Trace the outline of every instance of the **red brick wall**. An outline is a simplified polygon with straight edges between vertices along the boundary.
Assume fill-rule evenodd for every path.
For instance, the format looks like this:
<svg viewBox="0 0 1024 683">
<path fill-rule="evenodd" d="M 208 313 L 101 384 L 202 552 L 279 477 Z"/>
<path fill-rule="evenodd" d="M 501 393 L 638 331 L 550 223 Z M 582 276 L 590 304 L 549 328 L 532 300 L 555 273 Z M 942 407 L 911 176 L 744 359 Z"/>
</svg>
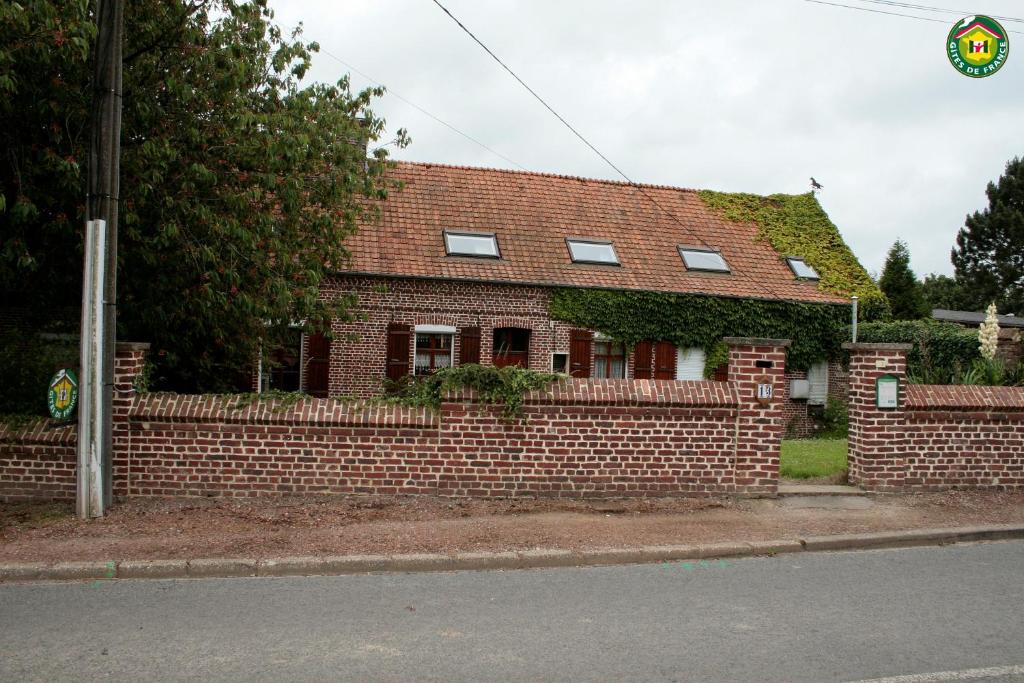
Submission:
<svg viewBox="0 0 1024 683">
<path fill-rule="evenodd" d="M 76 490 L 77 442 L 77 429 L 73 426 L 52 427 L 47 420 L 39 419 L 28 425 L 13 428 L 0 423 L 0 501 L 74 499 Z"/>
<path fill-rule="evenodd" d="M 503 420 L 500 407 L 483 405 L 470 395 L 449 396 L 438 411 L 325 399 L 308 399 L 291 406 L 266 401 L 239 407 L 231 397 L 133 393 L 132 380 L 142 366 L 142 347 L 119 349 L 115 414 L 115 494 L 120 495 L 250 496 L 299 493 L 433 494 L 455 496 L 615 496 L 680 495 L 721 492 L 761 495 L 776 492 L 781 418 L 779 391 L 784 370 L 784 347 L 768 340 L 732 342 L 730 381 L 572 380 L 526 397 L 522 420 Z M 0 498 L 33 497 L 30 483 L 46 497 L 74 497 L 74 428 L 65 428 L 61 443 L 36 447 L 33 435 L 12 435 L 0 451 Z M 777 394 L 766 406 L 756 401 L 756 384 L 766 378 Z M 41 463 L 52 460 L 62 465 L 49 476 Z"/>
<path fill-rule="evenodd" d="M 849 460 L 851 481 L 867 489 L 880 491 L 941 490 L 953 488 L 1024 489 L 1024 388 L 909 385 L 903 387 L 898 409 L 879 409 L 875 407 L 875 379 L 882 374 L 894 374 L 905 382 L 906 345 L 857 344 L 848 346 L 851 350 L 850 423 Z"/>
</svg>

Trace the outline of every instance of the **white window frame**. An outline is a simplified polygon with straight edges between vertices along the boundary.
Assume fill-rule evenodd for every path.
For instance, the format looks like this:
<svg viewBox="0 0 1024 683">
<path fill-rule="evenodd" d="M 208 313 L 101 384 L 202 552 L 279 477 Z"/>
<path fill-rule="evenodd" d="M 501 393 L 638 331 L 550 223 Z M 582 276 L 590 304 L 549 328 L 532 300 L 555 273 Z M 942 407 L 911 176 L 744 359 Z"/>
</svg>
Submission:
<svg viewBox="0 0 1024 683">
<path fill-rule="evenodd" d="M 676 380 L 701 380 L 705 379 L 706 366 L 707 362 L 706 354 L 703 348 L 699 347 L 677 347 L 676 370 Z M 701 360 L 701 365 L 699 377 L 685 377 L 681 376 L 685 367 L 684 358 L 687 354 L 692 354 L 699 353 Z"/>
<path fill-rule="evenodd" d="M 820 280 L 820 275 L 814 267 L 807 263 L 805 259 L 801 257 L 795 257 L 791 256 L 786 258 L 787 263 L 794 275 L 799 280 L 816 281 Z M 815 274 L 813 275 L 801 275 L 795 263 L 800 263 L 811 272 Z"/>
<path fill-rule="evenodd" d="M 688 272 L 703 272 L 727 274 L 731 274 L 731 268 L 722 254 L 720 250 L 704 247 L 692 247 L 680 245 L 677 249 L 685 267 Z M 694 253 L 715 254 L 720 258 L 724 267 L 722 268 L 712 268 L 692 266 L 687 262 L 686 253 Z"/>
<path fill-rule="evenodd" d="M 565 239 L 567 248 L 569 252 L 571 261 L 575 263 L 593 265 L 616 266 L 621 266 L 621 262 L 614 245 L 612 241 L 600 239 L 569 237 Z M 610 250 L 614 261 L 599 260 L 594 260 L 582 258 L 577 258 L 573 248 L 573 244 L 585 244 L 601 246 L 607 246 Z"/>
<path fill-rule="evenodd" d="M 829 388 L 829 361 L 821 361 L 812 365 L 807 371 L 808 391 L 807 405 L 818 405 L 823 406 L 827 404 Z M 819 383 L 812 379 L 812 373 L 816 373 L 820 379 Z M 823 385 L 823 391 L 815 392 L 815 388 L 818 384 Z M 814 394 L 820 394 L 818 397 Z"/>
<path fill-rule="evenodd" d="M 455 337 L 457 330 L 456 326 L 423 324 L 414 326 L 413 331 L 413 350 L 412 361 L 410 369 L 412 377 L 421 377 L 426 375 L 417 375 L 416 370 L 416 361 L 418 341 L 418 335 L 422 334 L 437 335 L 446 335 L 450 337 L 449 351 L 451 355 L 449 367 L 454 367 L 458 364 L 455 352 Z"/>
<path fill-rule="evenodd" d="M 446 254 L 448 256 L 453 256 L 475 258 L 501 259 L 501 252 L 496 233 L 477 232 L 450 230 L 444 230 L 444 239 Z M 480 253 L 471 253 L 453 250 L 449 236 L 481 239 L 489 238 L 493 244 L 494 250 L 494 254 Z"/>
</svg>

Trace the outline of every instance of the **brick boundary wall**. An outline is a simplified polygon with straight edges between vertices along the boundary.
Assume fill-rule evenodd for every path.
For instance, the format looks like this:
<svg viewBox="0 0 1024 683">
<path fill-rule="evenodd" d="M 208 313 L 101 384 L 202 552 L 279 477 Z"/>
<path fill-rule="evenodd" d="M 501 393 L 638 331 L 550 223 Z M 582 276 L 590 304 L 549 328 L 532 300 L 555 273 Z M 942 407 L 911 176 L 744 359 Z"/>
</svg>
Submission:
<svg viewBox="0 0 1024 683">
<path fill-rule="evenodd" d="M 483 404 L 472 393 L 449 395 L 438 410 L 310 398 L 293 405 L 264 400 L 241 407 L 234 397 L 134 393 L 133 382 L 143 364 L 146 345 L 119 345 L 116 367 L 114 491 L 117 496 L 254 496 L 296 493 L 414 494 L 481 497 L 607 497 L 717 494 L 775 495 L 782 428 L 781 395 L 787 340 L 730 339 L 730 381 L 570 380 L 525 397 L 522 420 L 503 420 L 501 407 Z M 0 500 L 74 497 L 75 427 L 46 431 L 42 422 L 28 431 L 0 432 Z M 775 397 L 764 405 L 756 400 L 757 383 L 771 383 Z"/>
<path fill-rule="evenodd" d="M 873 491 L 928 491 L 954 489 L 1024 489 L 1024 387 L 905 385 L 907 344 L 846 344 L 851 356 L 849 465 L 851 482 Z M 884 374 L 894 374 L 902 380 L 898 409 L 879 409 L 875 407 L 875 379 Z"/>
</svg>

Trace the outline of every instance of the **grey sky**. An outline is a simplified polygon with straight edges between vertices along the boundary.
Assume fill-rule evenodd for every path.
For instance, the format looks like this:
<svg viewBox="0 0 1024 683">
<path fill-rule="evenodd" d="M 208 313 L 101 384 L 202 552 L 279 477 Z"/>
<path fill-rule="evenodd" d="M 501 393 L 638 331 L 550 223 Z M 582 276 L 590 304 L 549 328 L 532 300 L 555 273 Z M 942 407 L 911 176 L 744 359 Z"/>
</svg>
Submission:
<svg viewBox="0 0 1024 683">
<path fill-rule="evenodd" d="M 898 236 L 908 241 L 916 273 L 950 273 L 949 252 L 966 213 L 985 207 L 984 186 L 1002 172 L 1006 161 L 1024 151 L 1024 22 L 1002 22 L 1013 33 L 1007 66 L 991 78 L 971 79 L 956 73 L 944 54 L 945 36 L 958 16 L 888 7 L 852 0 L 836 2 L 943 19 L 935 23 L 789 0 L 514 2 L 510 0 L 441 0 L 445 5 L 560 113 L 636 181 L 760 194 L 806 192 L 811 174 L 826 187 L 819 198 L 863 264 L 871 271 L 880 271 L 888 248 Z M 271 0 L 281 25 L 303 22 L 305 37 L 529 170 L 605 178 L 618 177 L 509 76 L 429 0 Z M 407 127 L 414 143 L 395 158 L 490 167 L 512 167 L 505 161 L 456 134 L 388 94 L 375 107 L 393 129 Z M 972 8 L 966 0 L 916 0 L 916 4 L 1024 18 L 1024 1 L 984 0 Z M 316 58 L 310 78 L 332 82 L 348 70 L 323 52 Z M 354 87 L 368 86 L 367 79 L 352 73 Z"/>
</svg>

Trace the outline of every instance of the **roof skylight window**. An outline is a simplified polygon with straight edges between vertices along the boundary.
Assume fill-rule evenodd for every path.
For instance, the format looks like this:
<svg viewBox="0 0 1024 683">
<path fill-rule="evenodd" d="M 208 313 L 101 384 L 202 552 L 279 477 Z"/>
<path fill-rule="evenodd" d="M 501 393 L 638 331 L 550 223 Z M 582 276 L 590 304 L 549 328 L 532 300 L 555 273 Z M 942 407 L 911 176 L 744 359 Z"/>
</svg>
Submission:
<svg viewBox="0 0 1024 683">
<path fill-rule="evenodd" d="M 790 268 L 798 279 L 819 280 L 820 276 L 814 268 L 805 262 L 803 258 L 793 257 L 789 257 L 786 259 Z"/>
<path fill-rule="evenodd" d="M 446 252 L 448 256 L 465 256 L 487 258 L 500 258 L 496 235 L 492 233 L 479 233 L 446 231 L 444 233 Z"/>
<path fill-rule="evenodd" d="M 679 247 L 679 252 L 688 271 L 698 271 L 727 273 L 731 272 L 729 267 L 719 251 L 703 248 L 697 248 Z"/>
<path fill-rule="evenodd" d="M 581 239 L 566 239 L 571 258 L 574 263 L 583 263 L 613 265 L 621 265 L 612 242 Z"/>
</svg>

